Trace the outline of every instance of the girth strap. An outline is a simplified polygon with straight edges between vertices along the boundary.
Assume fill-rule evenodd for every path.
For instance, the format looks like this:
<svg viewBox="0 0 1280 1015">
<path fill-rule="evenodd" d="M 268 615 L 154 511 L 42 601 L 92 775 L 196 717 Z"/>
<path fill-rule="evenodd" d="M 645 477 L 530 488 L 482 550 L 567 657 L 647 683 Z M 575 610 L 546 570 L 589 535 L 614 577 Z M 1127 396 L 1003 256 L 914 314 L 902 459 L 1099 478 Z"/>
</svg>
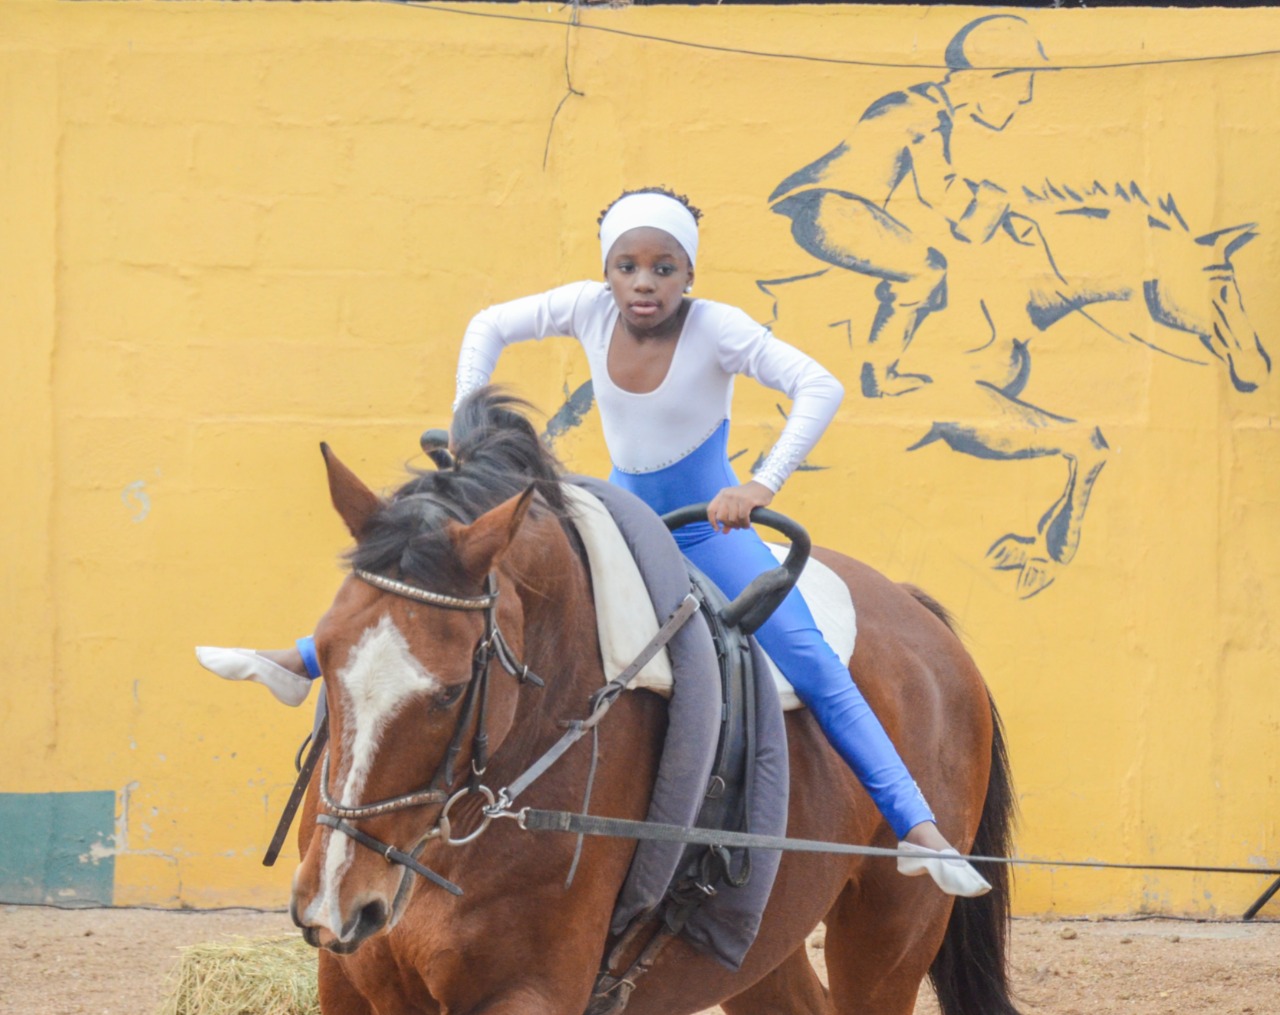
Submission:
<svg viewBox="0 0 1280 1015">
<path fill-rule="evenodd" d="M 690 562 L 686 560 L 691 580 L 704 600 L 703 611 L 717 655 L 723 705 L 720 735 L 706 793 L 695 823 L 699 827 L 745 830 L 749 828 L 748 802 L 751 798 L 756 750 L 755 682 L 759 676 L 755 671 L 748 634 L 725 621 L 723 616 L 727 601 L 720 589 Z M 743 887 L 750 875 L 750 854 L 744 850 L 739 872 L 734 876 L 727 852 L 721 852 L 715 859 L 724 862 L 713 881 L 708 883 L 705 850 L 690 846 L 683 859 L 684 879 L 693 878 L 705 889 L 721 878 L 733 887 Z M 679 885 L 682 877 L 678 874 L 672 888 Z"/>
<path fill-rule="evenodd" d="M 747 802 L 750 798 L 755 756 L 755 671 L 748 635 L 723 619 L 727 598 L 690 560 L 685 562 L 715 649 L 722 692 L 722 713 L 718 742 L 706 793 L 694 823 L 698 829 L 739 831 L 748 828 Z M 721 884 L 744 888 L 750 877 L 751 853 L 742 849 L 736 873 L 730 851 L 720 844 L 687 844 L 674 878 L 659 905 L 633 919 L 604 961 L 593 988 L 591 999 L 584 1015 L 621 1015 L 637 983 L 652 967 L 665 948 L 683 931 L 690 918 L 714 895 Z M 636 943 L 646 932 L 649 939 L 632 962 L 621 969 L 627 955 L 632 954 Z M 524 811 L 521 819 L 535 812 Z M 588 833 L 580 830 L 579 841 Z"/>
</svg>

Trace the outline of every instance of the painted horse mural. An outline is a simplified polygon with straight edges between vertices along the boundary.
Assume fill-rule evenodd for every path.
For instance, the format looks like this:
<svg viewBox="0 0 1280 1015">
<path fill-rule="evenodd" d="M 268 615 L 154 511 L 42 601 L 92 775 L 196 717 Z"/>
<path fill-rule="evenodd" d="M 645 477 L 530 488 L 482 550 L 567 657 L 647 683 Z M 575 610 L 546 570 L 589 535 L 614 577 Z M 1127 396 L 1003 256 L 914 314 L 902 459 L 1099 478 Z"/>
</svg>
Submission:
<svg viewBox="0 0 1280 1015">
<path fill-rule="evenodd" d="M 774 303 L 774 322 L 788 315 L 787 302 L 816 299 L 829 327 L 843 328 L 856 357 L 857 387 L 867 399 L 912 395 L 917 413 L 926 399 L 934 421 L 912 450 L 940 441 L 957 452 L 997 461 L 1060 456 L 1068 472 L 1061 492 L 1043 514 L 1033 534 L 1004 533 L 986 551 L 991 567 L 1015 572 L 1018 595 L 1029 598 L 1048 587 L 1076 554 L 1092 487 L 1107 460 L 1108 446 L 1099 426 L 1031 403 L 1024 392 L 1030 376 L 1030 339 L 1066 321 L 1083 322 L 1122 343 L 1138 343 L 1189 363 L 1221 362 L 1238 392 L 1253 392 L 1270 373 L 1271 361 L 1245 312 L 1231 258 L 1254 234 L 1252 224 L 1193 234 L 1171 196 L 1151 202 L 1136 183 L 1006 187 L 972 169 L 973 161 L 1034 97 L 1036 76 L 1052 69 L 1040 41 L 1026 20 L 1003 12 L 973 19 L 958 31 L 945 50 L 946 76 L 887 94 L 872 102 L 837 147 L 787 176 L 769 196 L 770 209 L 789 220 L 791 235 L 800 248 L 828 267 L 808 274 L 758 283 Z M 849 292 L 848 281 L 875 279 L 872 312 L 860 315 L 866 296 Z"/>
<path fill-rule="evenodd" d="M 1005 196 L 1005 208 L 983 244 L 947 247 L 945 277 L 938 277 L 896 345 L 881 347 L 887 284 L 882 278 L 875 297 L 880 304 L 864 344 L 856 341 L 848 305 L 850 273 L 829 269 L 787 279 L 761 280 L 760 287 L 774 302 L 774 321 L 786 317 L 788 300 L 815 300 L 831 309 L 827 326 L 843 330 L 853 351 L 860 390 L 866 398 L 906 396 L 931 407 L 932 426 L 908 451 L 941 442 L 958 453 L 1006 462 L 1057 455 L 1067 468 L 1063 489 L 1042 515 L 1034 533 L 1003 533 L 985 553 L 991 567 L 1014 572 L 1017 593 L 1025 599 L 1047 588 L 1076 554 L 1092 488 L 1108 458 L 1109 447 L 1100 426 L 1032 403 L 1023 393 L 1031 377 L 1031 339 L 1066 322 L 1078 322 L 1124 344 L 1137 344 L 1190 364 L 1221 364 L 1238 392 L 1254 392 L 1271 373 L 1271 359 L 1247 315 L 1232 264 L 1234 254 L 1256 236 L 1251 223 L 1197 234 L 1188 227 L 1171 195 L 1151 202 L 1136 183 L 1106 186 L 1096 181 L 1079 188 L 1049 182 Z M 822 193 L 799 192 L 773 205 L 775 211 L 792 219 L 793 234 L 807 250 L 831 246 L 818 217 Z M 1009 272 L 1011 247 L 1018 269 Z M 993 286 L 1001 272 L 1013 277 Z M 876 276 L 869 265 L 859 274 Z"/>
<path fill-rule="evenodd" d="M 1048 182 L 1009 194 L 989 183 L 987 192 L 1004 195 L 1003 209 L 982 243 L 956 245 L 927 262 L 921 274 L 878 272 L 868 263 L 757 282 L 773 309 L 768 322 L 789 337 L 829 332 L 848 358 L 818 353 L 820 360 L 868 399 L 910 398 L 917 412 L 926 407 L 932 423 L 907 451 L 940 443 L 961 454 L 1004 462 L 1056 456 L 1066 468 L 1062 487 L 1043 512 L 1034 531 L 1001 533 L 984 553 L 989 567 L 1013 573 L 1015 593 L 1026 599 L 1048 588 L 1076 555 L 1093 486 L 1111 453 L 1100 424 L 1031 402 L 1025 391 L 1031 378 L 1033 338 L 1074 324 L 1127 346 L 1143 348 L 1191 365 L 1218 365 L 1242 395 L 1257 390 L 1271 374 L 1272 360 L 1248 317 L 1235 274 L 1233 256 L 1257 235 L 1251 223 L 1199 233 L 1188 226 L 1171 194 L 1151 201 L 1136 183 L 1104 185 L 1095 180 L 1083 188 Z M 773 205 L 776 212 L 792 218 L 793 233 L 806 249 L 830 248 L 830 235 L 819 237 L 821 196 L 800 191 Z M 569 393 L 546 432 L 553 439 L 580 424 L 593 405 L 590 382 Z M 886 328 L 886 306 L 927 276 L 932 285 L 915 304 L 909 328 Z M 868 297 L 868 276 L 880 279 Z M 857 329 L 872 321 L 864 338 Z"/>
</svg>

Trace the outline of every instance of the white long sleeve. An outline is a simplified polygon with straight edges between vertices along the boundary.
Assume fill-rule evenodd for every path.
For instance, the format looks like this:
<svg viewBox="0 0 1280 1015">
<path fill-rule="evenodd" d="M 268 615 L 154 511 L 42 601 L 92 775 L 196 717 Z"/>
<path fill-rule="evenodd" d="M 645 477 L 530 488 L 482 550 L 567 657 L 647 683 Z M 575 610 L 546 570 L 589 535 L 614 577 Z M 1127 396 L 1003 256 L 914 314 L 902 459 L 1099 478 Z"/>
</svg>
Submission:
<svg viewBox="0 0 1280 1015">
<path fill-rule="evenodd" d="M 542 293 L 491 306 L 475 315 L 464 332 L 457 369 L 454 408 L 467 395 L 488 383 L 503 350 L 510 345 L 527 340 L 539 340 L 551 336 L 577 336 L 583 297 L 599 286 L 592 283 L 574 283 Z"/>
<path fill-rule="evenodd" d="M 577 338 L 587 356 L 607 447 L 616 469 L 635 474 L 653 472 L 673 464 L 701 445 L 730 415 L 734 378 L 739 372 L 790 397 L 793 403 L 783 433 L 753 477 L 775 493 L 813 447 L 835 414 L 844 393 L 840 382 L 812 358 L 775 338 L 770 331 L 733 306 L 700 299 L 692 302 L 666 377 L 652 392 L 636 393 L 615 386 L 610 378 L 606 359 L 618 312 L 608 289 L 602 283 L 582 282 L 490 307 L 475 316 L 466 330 L 459 357 L 455 403 L 489 381 L 503 349 L 514 343 L 556 335 Z"/>
<path fill-rule="evenodd" d="M 843 399 L 844 387 L 833 375 L 808 355 L 774 337 L 769 330 L 753 321 L 744 313 L 730 309 L 730 321 L 721 344 L 723 366 L 726 371 L 743 374 L 790 397 L 793 402 L 782 434 L 752 477 L 776 493 L 813 448 L 834 417 Z"/>
</svg>

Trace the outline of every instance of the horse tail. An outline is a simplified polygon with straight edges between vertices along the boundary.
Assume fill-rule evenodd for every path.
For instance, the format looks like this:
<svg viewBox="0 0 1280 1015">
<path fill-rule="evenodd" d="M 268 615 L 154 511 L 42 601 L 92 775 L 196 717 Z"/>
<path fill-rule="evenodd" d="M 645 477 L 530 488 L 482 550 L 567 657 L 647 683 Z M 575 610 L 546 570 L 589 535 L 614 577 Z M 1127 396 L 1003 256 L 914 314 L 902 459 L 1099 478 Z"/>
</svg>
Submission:
<svg viewBox="0 0 1280 1015">
<path fill-rule="evenodd" d="M 982 872 L 992 885 L 992 891 L 977 898 L 958 898 L 954 903 L 941 948 L 928 971 L 943 1015 L 1019 1015 L 1009 993 L 1007 973 L 1007 950 L 1010 913 L 1010 866 L 1003 864 L 991 864 Z M 983 808 L 971 853 L 976 855 L 1010 856 L 1015 803 L 1002 721 L 988 692 L 993 727 L 990 772 Z"/>
</svg>

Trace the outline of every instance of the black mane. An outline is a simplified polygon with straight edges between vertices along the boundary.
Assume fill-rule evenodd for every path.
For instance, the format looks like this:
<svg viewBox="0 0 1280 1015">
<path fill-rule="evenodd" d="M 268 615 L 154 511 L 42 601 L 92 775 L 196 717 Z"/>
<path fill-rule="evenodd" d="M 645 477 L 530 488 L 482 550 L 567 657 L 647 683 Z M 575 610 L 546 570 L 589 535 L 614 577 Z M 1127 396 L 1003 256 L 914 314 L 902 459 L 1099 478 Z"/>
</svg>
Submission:
<svg viewBox="0 0 1280 1015">
<path fill-rule="evenodd" d="M 532 485 L 538 494 L 533 510 L 548 509 L 563 523 L 567 523 L 567 507 L 559 484 L 563 467 L 541 439 L 526 415 L 533 406 L 490 385 L 465 398 L 454 413 L 449 442 L 455 461 L 453 468 L 432 471 L 410 469 L 411 478 L 391 495 L 370 520 L 346 559 L 352 567 L 391 577 L 400 577 L 437 591 L 457 589 L 464 578 L 445 530 L 451 522 L 470 523 L 487 511 Z"/>
</svg>

